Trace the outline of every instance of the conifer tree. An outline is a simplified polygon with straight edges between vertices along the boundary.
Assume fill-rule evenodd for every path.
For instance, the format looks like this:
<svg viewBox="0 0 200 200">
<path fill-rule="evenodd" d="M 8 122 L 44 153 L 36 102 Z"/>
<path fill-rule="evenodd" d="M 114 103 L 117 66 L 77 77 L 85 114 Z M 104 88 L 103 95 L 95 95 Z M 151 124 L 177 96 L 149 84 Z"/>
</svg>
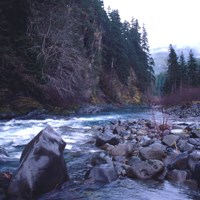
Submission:
<svg viewBox="0 0 200 200">
<path fill-rule="evenodd" d="M 198 85 L 198 68 L 196 58 L 195 60 L 194 55 L 192 51 L 193 50 L 190 50 L 189 54 L 188 63 L 187 61 L 188 75 L 188 82 L 190 86 L 195 87 Z"/>
<path fill-rule="evenodd" d="M 126 50 L 124 41 L 122 33 L 122 25 L 118 10 L 114 10 L 109 14 L 110 20 L 110 42 L 111 60 L 111 67 L 113 67 L 116 71 L 122 83 L 126 84 L 129 74 L 128 58 L 125 50 Z"/>
<path fill-rule="evenodd" d="M 181 81 L 180 79 L 181 83 L 180 81 L 181 87 L 184 86 L 186 86 L 188 83 L 188 77 L 187 66 L 183 52 L 181 52 L 181 54 L 179 58 L 179 63 L 181 71 L 181 75 L 180 77 Z"/>
<path fill-rule="evenodd" d="M 168 69 L 167 70 L 167 78 L 165 82 L 164 89 L 165 93 L 173 93 L 179 88 L 180 84 L 180 66 L 178 62 L 178 58 L 176 53 L 172 45 L 170 43 L 169 50 L 169 54 L 167 62 Z"/>
<path fill-rule="evenodd" d="M 141 41 L 141 46 L 144 53 L 144 62 L 146 62 L 147 80 L 148 85 L 149 83 L 149 86 L 147 85 L 147 87 L 152 87 L 150 86 L 154 83 L 155 83 L 154 69 L 153 68 L 155 64 L 153 58 L 152 58 L 149 50 L 148 35 L 145 27 L 144 24 L 142 28 Z"/>
</svg>

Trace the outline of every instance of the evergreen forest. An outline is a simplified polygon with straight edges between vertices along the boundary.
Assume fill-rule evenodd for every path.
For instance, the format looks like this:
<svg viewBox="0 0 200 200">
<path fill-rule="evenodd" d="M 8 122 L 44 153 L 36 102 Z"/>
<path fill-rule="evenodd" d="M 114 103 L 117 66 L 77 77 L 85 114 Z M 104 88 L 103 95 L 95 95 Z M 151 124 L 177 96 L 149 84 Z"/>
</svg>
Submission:
<svg viewBox="0 0 200 200">
<path fill-rule="evenodd" d="M 167 69 L 165 73 L 162 73 L 157 76 L 157 81 L 156 85 L 159 92 L 161 96 L 174 96 L 173 100 L 174 102 L 176 97 L 178 101 L 184 101 L 199 100 L 200 96 L 199 97 L 200 78 L 200 63 L 198 58 L 194 56 L 193 50 L 191 49 L 189 50 L 188 55 L 186 55 L 182 52 L 178 55 L 174 47 L 170 44 L 169 46 L 166 67 L 167 65 Z"/>
</svg>

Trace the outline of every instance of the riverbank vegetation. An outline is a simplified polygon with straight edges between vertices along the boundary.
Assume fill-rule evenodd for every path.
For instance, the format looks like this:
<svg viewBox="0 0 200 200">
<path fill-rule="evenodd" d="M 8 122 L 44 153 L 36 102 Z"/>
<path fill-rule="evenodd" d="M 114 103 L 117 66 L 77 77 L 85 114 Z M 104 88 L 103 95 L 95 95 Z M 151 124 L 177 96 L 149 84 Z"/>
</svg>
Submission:
<svg viewBox="0 0 200 200">
<path fill-rule="evenodd" d="M 169 53 L 167 59 L 167 68 L 166 72 L 159 75 L 157 79 L 157 90 L 161 97 L 162 96 L 161 104 L 166 107 L 166 106 L 170 106 L 182 104 L 191 103 L 194 101 L 196 102 L 200 101 L 200 63 L 198 59 L 194 56 L 192 49 L 190 50 L 188 54 L 188 58 L 186 59 L 184 54 L 183 53 L 183 52 L 178 56 L 175 49 L 170 44 L 169 49 Z"/>
</svg>

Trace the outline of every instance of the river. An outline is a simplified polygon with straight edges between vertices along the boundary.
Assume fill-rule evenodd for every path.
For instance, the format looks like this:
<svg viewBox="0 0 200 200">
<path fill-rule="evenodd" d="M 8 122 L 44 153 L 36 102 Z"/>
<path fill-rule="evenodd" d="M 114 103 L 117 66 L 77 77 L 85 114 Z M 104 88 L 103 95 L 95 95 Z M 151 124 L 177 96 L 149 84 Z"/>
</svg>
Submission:
<svg viewBox="0 0 200 200">
<path fill-rule="evenodd" d="M 0 159 L 0 172 L 8 171 L 13 172 L 18 166 L 21 153 L 25 145 L 44 128 L 48 125 L 51 125 L 61 136 L 67 143 L 65 151 L 65 159 L 67 163 L 69 174 L 74 180 L 81 179 L 82 167 L 87 159 L 100 150 L 95 147 L 93 142 L 95 135 L 91 128 L 93 126 L 104 125 L 109 123 L 114 120 L 145 119 L 156 120 L 160 123 L 164 120 L 168 119 L 170 123 L 174 123 L 176 119 L 163 116 L 162 112 L 138 108 L 122 108 L 124 109 L 112 110 L 96 114 L 86 115 L 80 115 L 64 116 L 60 117 L 56 116 L 50 116 L 43 119 L 14 119 L 7 121 L 0 121 L 0 146 L 4 148 L 10 157 L 2 156 Z M 169 200 L 167 199 L 176 200 L 195 200 L 200 199 L 200 192 L 187 185 L 180 185 L 166 181 L 161 183 L 156 181 L 142 181 L 123 178 L 106 185 L 89 188 L 85 191 L 83 187 L 79 190 L 76 186 L 74 190 L 82 195 L 79 199 L 90 200 L 115 200 L 119 199 L 126 200 Z M 65 191 L 60 190 L 59 193 L 55 194 L 53 198 L 47 195 L 39 200 L 46 199 L 58 199 L 63 200 L 67 199 L 65 195 Z M 178 122 L 186 121 L 185 119 Z"/>
</svg>

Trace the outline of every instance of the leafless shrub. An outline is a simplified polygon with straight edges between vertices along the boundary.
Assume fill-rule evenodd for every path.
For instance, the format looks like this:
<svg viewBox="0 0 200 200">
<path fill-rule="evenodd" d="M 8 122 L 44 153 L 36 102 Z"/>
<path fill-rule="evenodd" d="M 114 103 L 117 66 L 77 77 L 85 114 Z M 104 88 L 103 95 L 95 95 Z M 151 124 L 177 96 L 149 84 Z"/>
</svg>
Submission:
<svg viewBox="0 0 200 200">
<path fill-rule="evenodd" d="M 169 95 L 163 98 L 161 104 L 165 107 L 177 105 L 191 103 L 189 102 L 196 101 L 200 101 L 200 90 L 199 86 L 198 88 L 185 87 L 185 88 L 178 90 L 175 94 Z"/>
</svg>

